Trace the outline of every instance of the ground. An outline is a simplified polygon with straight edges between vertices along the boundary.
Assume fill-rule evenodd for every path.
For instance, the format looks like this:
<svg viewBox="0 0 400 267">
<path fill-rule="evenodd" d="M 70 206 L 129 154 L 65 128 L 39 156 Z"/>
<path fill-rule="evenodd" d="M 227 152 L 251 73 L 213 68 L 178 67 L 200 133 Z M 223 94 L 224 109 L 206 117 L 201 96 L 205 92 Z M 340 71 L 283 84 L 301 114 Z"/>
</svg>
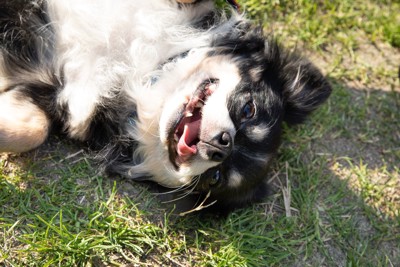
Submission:
<svg viewBox="0 0 400 267">
<path fill-rule="evenodd" d="M 239 0 L 249 16 L 264 26 L 266 32 L 273 32 L 281 43 L 306 55 L 326 74 L 335 89 L 329 101 L 302 126 L 286 129 L 284 141 L 269 177 L 273 192 L 263 203 L 239 210 L 226 217 L 217 217 L 204 214 L 192 214 L 181 217 L 170 211 L 147 186 L 115 177 L 106 177 L 98 172 L 88 153 L 79 145 L 58 137 L 51 137 L 49 141 L 37 150 L 20 155 L 0 154 L 0 265 L 9 266 L 264 266 L 400 266 L 400 84 L 398 75 L 400 60 L 400 1 L 353 0 L 337 1 L 283 1 Z"/>
</svg>

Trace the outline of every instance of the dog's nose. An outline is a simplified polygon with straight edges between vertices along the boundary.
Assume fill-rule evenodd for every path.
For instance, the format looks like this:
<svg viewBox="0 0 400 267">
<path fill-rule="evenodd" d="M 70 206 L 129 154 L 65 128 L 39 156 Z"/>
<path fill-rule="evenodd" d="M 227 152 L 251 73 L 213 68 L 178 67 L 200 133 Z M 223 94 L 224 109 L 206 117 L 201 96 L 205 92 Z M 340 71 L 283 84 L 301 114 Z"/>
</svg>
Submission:
<svg viewBox="0 0 400 267">
<path fill-rule="evenodd" d="M 230 154 L 232 150 L 233 142 L 231 135 L 227 132 L 222 132 L 213 138 L 212 138 L 210 142 L 208 143 L 209 145 L 207 148 L 207 155 L 210 160 L 218 162 L 221 162 L 227 158 Z"/>
</svg>

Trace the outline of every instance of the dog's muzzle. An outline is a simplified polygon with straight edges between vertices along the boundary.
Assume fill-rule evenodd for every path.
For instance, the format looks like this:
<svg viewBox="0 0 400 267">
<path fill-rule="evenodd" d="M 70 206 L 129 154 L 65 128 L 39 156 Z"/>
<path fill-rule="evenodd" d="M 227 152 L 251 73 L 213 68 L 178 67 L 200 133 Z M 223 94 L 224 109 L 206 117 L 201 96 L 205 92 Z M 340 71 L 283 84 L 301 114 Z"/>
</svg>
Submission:
<svg viewBox="0 0 400 267">
<path fill-rule="evenodd" d="M 200 140 L 199 136 L 202 120 L 202 109 L 207 99 L 216 89 L 218 85 L 218 79 L 207 79 L 200 84 L 188 101 L 184 106 L 180 112 L 180 114 L 170 131 L 168 137 L 168 143 L 169 159 L 177 170 L 181 164 L 188 161 L 201 150 L 201 154 L 206 154 L 210 161 L 222 161 L 230 154 L 232 147 L 232 137 L 227 133 L 223 132 L 214 137 L 210 140 Z"/>
</svg>

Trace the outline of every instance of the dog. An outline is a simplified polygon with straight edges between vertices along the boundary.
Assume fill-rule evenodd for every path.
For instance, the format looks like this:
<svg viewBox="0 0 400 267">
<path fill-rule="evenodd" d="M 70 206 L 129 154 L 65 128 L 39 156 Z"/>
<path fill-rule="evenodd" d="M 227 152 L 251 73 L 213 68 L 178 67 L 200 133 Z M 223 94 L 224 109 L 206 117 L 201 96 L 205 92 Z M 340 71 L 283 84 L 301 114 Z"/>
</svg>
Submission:
<svg viewBox="0 0 400 267">
<path fill-rule="evenodd" d="M 197 209 L 209 206 L 223 211 L 263 200 L 268 190 L 267 179 L 269 166 L 280 145 L 283 122 L 291 125 L 301 123 L 332 93 L 330 84 L 317 68 L 306 59 L 281 47 L 271 36 L 264 34 L 261 27 L 255 26 L 234 8 L 225 13 L 215 8 L 213 0 L 165 0 L 88 0 L 84 1 L 32 0 L 19 1 L 5 0 L 0 7 L 0 152 L 25 152 L 40 146 L 52 131 L 60 131 L 72 139 L 84 142 L 93 150 L 107 173 L 115 173 L 127 178 L 139 181 L 152 181 L 185 197 L 194 197 L 198 200 Z"/>
</svg>

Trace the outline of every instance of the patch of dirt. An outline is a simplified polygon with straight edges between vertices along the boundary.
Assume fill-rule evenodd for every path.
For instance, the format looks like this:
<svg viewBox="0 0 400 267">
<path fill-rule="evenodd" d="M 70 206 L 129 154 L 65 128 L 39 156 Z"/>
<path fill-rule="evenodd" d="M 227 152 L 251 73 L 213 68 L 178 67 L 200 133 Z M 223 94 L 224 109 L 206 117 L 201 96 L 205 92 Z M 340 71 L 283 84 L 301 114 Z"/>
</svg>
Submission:
<svg viewBox="0 0 400 267">
<path fill-rule="evenodd" d="M 357 163 L 361 162 L 366 165 L 371 169 L 375 169 L 380 168 L 386 165 L 387 161 L 385 158 L 385 154 L 382 153 L 382 148 L 373 144 L 369 144 L 360 142 L 356 140 L 343 137 L 333 138 L 335 139 L 325 138 L 320 142 L 312 144 L 312 149 L 315 153 L 323 155 L 327 155 L 330 159 L 342 159 L 344 160 L 339 161 L 348 167 L 348 163 L 345 159 L 351 159 L 352 162 Z M 393 170 L 393 164 L 387 167 Z"/>
<path fill-rule="evenodd" d="M 338 76 L 335 72 L 338 68 L 343 69 L 348 77 L 349 76 L 353 79 L 345 78 L 345 81 L 348 87 L 358 90 L 365 90 L 378 89 L 388 92 L 394 90 L 400 92 L 399 70 L 400 64 L 400 50 L 382 42 L 372 42 L 365 36 L 359 36 L 357 42 L 357 47 L 351 50 L 347 49 L 342 45 L 334 44 L 327 46 L 324 53 L 305 52 L 306 56 L 329 76 Z M 339 63 L 336 63 L 337 58 L 341 59 Z M 377 73 L 382 75 L 375 75 Z"/>
<path fill-rule="evenodd" d="M 61 139 L 57 136 L 50 136 L 46 142 L 36 149 L 28 152 L 19 154 L 5 153 L 0 153 L 0 161 L 3 162 L 3 173 L 10 174 L 17 172 L 28 172 L 31 168 L 35 168 L 35 174 L 43 179 L 49 175 L 40 175 L 41 171 L 48 173 L 55 169 L 62 168 L 69 159 L 72 163 L 74 158 L 83 158 L 84 152 L 81 148 L 74 143 L 65 139 Z M 59 175 L 52 175 L 52 179 L 59 179 Z"/>
</svg>

